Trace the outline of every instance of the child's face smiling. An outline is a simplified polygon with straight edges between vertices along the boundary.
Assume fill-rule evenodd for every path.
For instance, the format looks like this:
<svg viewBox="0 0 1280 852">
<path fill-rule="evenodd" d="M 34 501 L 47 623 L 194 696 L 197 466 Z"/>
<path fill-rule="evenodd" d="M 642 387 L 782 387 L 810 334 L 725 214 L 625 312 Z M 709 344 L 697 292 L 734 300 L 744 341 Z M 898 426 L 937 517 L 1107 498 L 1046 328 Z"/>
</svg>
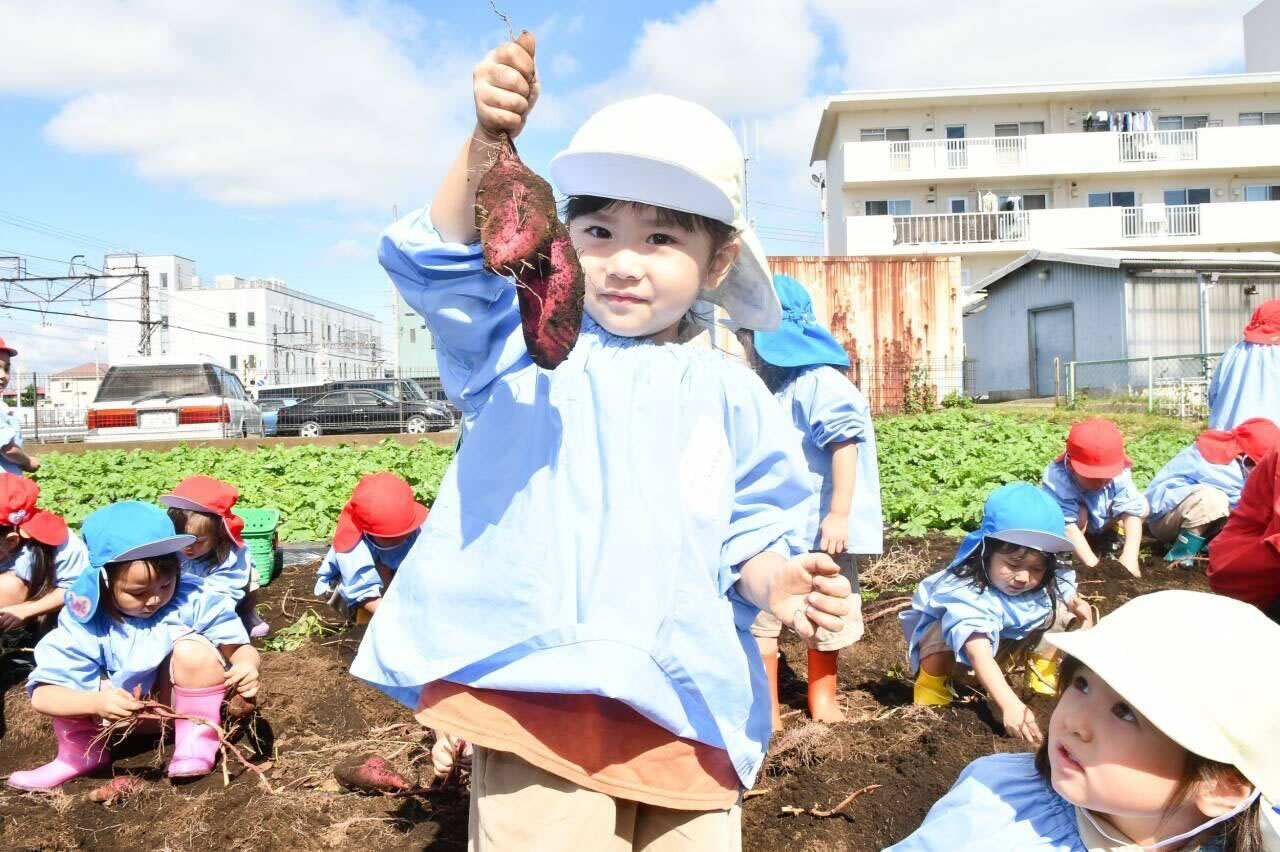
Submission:
<svg viewBox="0 0 1280 852">
<path fill-rule="evenodd" d="M 113 578 L 109 590 L 118 609 L 124 614 L 131 617 L 148 617 L 166 605 L 172 598 L 176 585 L 176 575 L 166 576 L 156 572 L 147 560 L 137 560 L 120 569 Z"/>
<path fill-rule="evenodd" d="M 996 552 L 992 554 L 987 569 L 989 580 L 998 590 L 1008 595 L 1019 595 L 1036 588 L 1041 581 L 1047 568 L 1045 557 L 1037 551 L 1024 549 L 1010 554 Z"/>
<path fill-rule="evenodd" d="M 613 335 L 649 338 L 658 344 L 676 341 L 680 322 L 701 291 L 716 286 L 737 257 L 738 245 L 735 240 L 713 253 L 711 236 L 703 231 L 659 224 L 654 208 L 627 204 L 615 204 L 575 218 L 570 225 L 572 239 L 585 275 L 584 311 Z"/>
</svg>

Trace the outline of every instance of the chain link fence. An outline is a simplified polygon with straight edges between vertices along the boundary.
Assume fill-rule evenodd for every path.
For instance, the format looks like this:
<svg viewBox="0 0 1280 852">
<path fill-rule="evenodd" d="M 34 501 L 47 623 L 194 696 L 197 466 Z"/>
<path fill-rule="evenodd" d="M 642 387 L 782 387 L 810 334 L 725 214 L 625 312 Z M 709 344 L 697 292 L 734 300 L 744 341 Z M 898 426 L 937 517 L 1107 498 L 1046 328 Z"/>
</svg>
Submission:
<svg viewBox="0 0 1280 852">
<path fill-rule="evenodd" d="M 1201 419 L 1208 416 L 1208 388 L 1212 373 L 1222 353 L 1198 353 L 1193 354 L 1090 361 L 1072 361 L 1062 365 L 1062 383 L 1068 405 L 1074 407 L 1094 401 L 1103 401 L 1112 405 L 1125 405 L 1151 413 L 1181 418 Z"/>
<path fill-rule="evenodd" d="M 873 415 L 926 412 L 950 404 L 959 404 L 971 395 L 975 374 L 975 362 L 968 359 L 919 360 L 907 358 L 878 360 L 860 359 L 854 363 L 847 374 L 868 399 Z"/>
</svg>

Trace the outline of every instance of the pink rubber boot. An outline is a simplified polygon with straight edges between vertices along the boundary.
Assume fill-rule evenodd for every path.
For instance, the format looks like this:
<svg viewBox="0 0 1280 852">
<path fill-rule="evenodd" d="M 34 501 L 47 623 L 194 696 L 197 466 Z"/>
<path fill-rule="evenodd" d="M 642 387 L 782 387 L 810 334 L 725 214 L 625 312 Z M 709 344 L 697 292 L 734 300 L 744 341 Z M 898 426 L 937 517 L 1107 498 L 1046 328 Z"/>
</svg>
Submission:
<svg viewBox="0 0 1280 852">
<path fill-rule="evenodd" d="M 107 768 L 110 764 L 110 757 L 104 742 L 93 746 L 92 741 L 101 730 L 95 718 L 87 716 L 72 717 L 52 717 L 52 725 L 58 745 L 57 756 L 50 762 L 35 769 L 11 773 L 7 782 L 9 786 L 24 790 L 50 790 L 74 778 Z"/>
<path fill-rule="evenodd" d="M 174 753 L 168 767 L 168 777 L 198 777 L 209 773 L 214 766 L 220 745 L 217 734 L 211 726 L 182 719 L 175 721 Z M 227 688 L 221 684 L 203 688 L 185 688 L 173 685 L 173 709 L 178 713 L 206 719 L 216 724 L 220 721 L 221 707 Z"/>
</svg>

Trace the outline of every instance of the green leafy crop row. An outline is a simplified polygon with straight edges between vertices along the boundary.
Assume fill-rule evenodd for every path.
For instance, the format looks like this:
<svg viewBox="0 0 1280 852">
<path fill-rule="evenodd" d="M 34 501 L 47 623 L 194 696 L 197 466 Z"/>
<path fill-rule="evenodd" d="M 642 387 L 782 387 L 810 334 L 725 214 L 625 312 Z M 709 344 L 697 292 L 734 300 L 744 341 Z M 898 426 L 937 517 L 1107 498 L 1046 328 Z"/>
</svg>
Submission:
<svg viewBox="0 0 1280 852">
<path fill-rule="evenodd" d="M 430 505 L 453 452 L 426 442 L 410 447 L 387 441 L 372 446 L 277 446 L 255 450 L 180 447 L 165 451 L 96 450 L 75 455 L 53 453 L 43 457 L 37 478 L 41 488 L 40 506 L 63 516 L 75 527 L 93 510 L 116 501 L 133 499 L 151 502 L 189 475 L 206 475 L 228 481 L 240 489 L 240 507 L 276 507 L 283 513 L 279 533 L 282 541 L 316 541 L 330 538 L 340 511 L 359 478 L 366 473 L 390 470 L 410 482 L 419 499 Z"/>
</svg>

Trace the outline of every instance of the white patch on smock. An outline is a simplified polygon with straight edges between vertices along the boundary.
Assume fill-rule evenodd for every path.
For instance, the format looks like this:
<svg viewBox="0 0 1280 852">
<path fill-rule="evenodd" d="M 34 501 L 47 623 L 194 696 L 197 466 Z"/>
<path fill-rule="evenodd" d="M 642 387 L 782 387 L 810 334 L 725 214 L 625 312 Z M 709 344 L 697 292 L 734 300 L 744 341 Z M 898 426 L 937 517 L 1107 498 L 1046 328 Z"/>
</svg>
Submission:
<svg viewBox="0 0 1280 852">
<path fill-rule="evenodd" d="M 682 507 L 698 521 L 717 521 L 723 514 L 726 503 L 726 484 L 729 478 L 731 453 L 722 423 L 704 414 L 694 424 L 680 462 L 680 491 Z"/>
</svg>

